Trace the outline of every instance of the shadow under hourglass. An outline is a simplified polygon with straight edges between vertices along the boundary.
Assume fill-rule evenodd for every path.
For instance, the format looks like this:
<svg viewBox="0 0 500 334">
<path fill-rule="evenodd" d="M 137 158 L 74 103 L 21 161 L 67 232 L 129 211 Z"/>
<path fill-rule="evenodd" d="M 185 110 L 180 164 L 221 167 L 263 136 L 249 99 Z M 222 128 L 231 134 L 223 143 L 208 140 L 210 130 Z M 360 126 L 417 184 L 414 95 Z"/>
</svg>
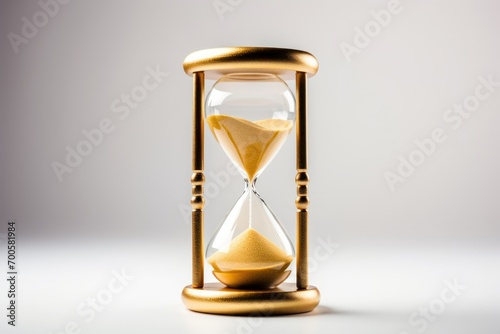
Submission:
<svg viewBox="0 0 500 334">
<path fill-rule="evenodd" d="M 288 316 L 293 317 L 307 317 L 323 315 L 331 315 L 337 313 L 335 310 L 327 306 L 319 305 L 315 308 L 315 309 L 309 312 L 291 315 Z"/>
</svg>

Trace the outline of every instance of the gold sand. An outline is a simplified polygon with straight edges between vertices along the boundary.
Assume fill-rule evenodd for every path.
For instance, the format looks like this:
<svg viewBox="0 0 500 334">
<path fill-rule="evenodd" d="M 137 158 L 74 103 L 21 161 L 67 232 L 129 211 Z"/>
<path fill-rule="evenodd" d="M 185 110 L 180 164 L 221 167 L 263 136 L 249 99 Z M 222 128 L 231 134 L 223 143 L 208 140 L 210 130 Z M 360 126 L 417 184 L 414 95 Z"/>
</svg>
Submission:
<svg viewBox="0 0 500 334">
<path fill-rule="evenodd" d="M 280 248 L 253 228 L 249 228 L 232 240 L 227 250 L 217 252 L 208 258 L 208 262 L 214 267 L 214 275 L 223 283 L 230 287 L 271 287 L 279 284 L 287 278 L 289 271 L 285 271 L 289 264 L 293 261 L 293 257 L 288 255 Z"/>
<path fill-rule="evenodd" d="M 252 122 L 244 119 L 225 115 L 211 115 L 207 117 L 207 122 L 216 139 L 224 149 L 234 163 L 245 171 L 250 182 L 252 182 L 258 172 L 270 162 L 281 146 L 292 128 L 293 124 L 291 120 L 269 119 Z"/>
</svg>

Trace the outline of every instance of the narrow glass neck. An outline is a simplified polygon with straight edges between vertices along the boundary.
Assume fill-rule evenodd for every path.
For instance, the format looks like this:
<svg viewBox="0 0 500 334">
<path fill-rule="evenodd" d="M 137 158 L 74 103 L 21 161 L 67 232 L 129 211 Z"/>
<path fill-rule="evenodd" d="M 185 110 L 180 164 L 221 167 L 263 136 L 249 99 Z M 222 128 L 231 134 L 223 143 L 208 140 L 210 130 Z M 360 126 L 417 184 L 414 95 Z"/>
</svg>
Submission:
<svg viewBox="0 0 500 334">
<path fill-rule="evenodd" d="M 251 181 L 250 181 L 246 178 L 244 179 L 245 185 L 244 191 L 246 191 L 250 189 L 255 192 L 257 193 L 256 184 L 257 178 L 255 178 Z"/>
</svg>

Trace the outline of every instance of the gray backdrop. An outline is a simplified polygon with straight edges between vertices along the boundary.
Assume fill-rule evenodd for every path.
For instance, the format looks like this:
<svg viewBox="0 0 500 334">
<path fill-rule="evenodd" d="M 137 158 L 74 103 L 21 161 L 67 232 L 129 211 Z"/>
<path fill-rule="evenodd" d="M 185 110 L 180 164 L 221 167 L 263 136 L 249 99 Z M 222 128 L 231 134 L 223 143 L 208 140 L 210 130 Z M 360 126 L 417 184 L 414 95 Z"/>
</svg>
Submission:
<svg viewBox="0 0 500 334">
<path fill-rule="evenodd" d="M 63 331 L 68 322 L 75 321 L 83 333 L 157 331 L 174 330 L 178 332 L 263 332 L 277 328 L 306 329 L 317 332 L 411 332 L 445 333 L 454 330 L 494 333 L 498 302 L 500 216 L 499 195 L 500 85 L 499 4 L 495 1 L 240 1 L 236 0 L 162 1 L 3 1 L 0 10 L 1 51 L 0 142 L 0 256 L 4 264 L 7 223 L 11 218 L 17 221 L 19 278 L 18 327 L 0 325 L 13 333 L 54 333 Z M 319 58 L 320 70 L 309 82 L 309 117 L 311 281 L 324 293 L 321 306 L 312 317 L 256 320 L 205 316 L 186 311 L 179 299 L 180 289 L 190 281 L 190 234 L 189 213 L 191 153 L 191 78 L 185 75 L 181 66 L 186 54 L 199 49 L 236 45 L 278 46 L 307 50 Z M 207 178 L 206 237 L 210 237 L 243 188 L 242 180 L 227 167 L 228 159 L 206 131 L 206 174 Z M 292 137 L 258 181 L 258 189 L 295 240 L 295 156 Z M 457 279 L 467 287 L 462 297 L 426 325 L 411 323 L 412 314 L 438 297 L 446 279 Z M 120 294 L 98 294 L 122 268 L 135 277 Z M 78 305 L 97 295 L 104 310 L 95 310 L 95 320 Z M 6 304 L 7 283 L 1 282 L 2 305 Z M 206 280 L 214 280 L 207 267 Z"/>
</svg>

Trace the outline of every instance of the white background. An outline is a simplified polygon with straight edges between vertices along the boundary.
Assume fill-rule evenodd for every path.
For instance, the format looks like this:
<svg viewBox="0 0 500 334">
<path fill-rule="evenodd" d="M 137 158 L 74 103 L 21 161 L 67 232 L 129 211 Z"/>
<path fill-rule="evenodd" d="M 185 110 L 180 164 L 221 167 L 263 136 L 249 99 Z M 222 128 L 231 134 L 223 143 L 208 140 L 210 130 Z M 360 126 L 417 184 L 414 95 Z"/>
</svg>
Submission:
<svg viewBox="0 0 500 334">
<path fill-rule="evenodd" d="M 77 322 L 82 333 L 262 333 L 279 331 L 321 333 L 498 333 L 500 329 L 499 247 L 500 231 L 500 150 L 500 85 L 458 125 L 442 118 L 453 105 L 472 100 L 481 77 L 500 82 L 499 6 L 497 1 L 456 1 L 402 0 L 386 26 L 381 28 L 372 15 L 388 8 L 390 1 L 87 1 L 73 1 L 60 6 L 16 51 L 8 37 L 11 32 L 23 36 L 23 16 L 32 23 L 43 7 L 36 1 L 6 1 L 1 4 L 0 187 L 0 266 L 5 273 L 7 220 L 16 219 L 18 230 L 18 327 L 6 326 L 5 310 L 0 313 L 2 333 L 61 333 L 68 322 Z M 310 213 L 311 282 L 323 292 L 319 309 L 307 315 L 258 319 L 204 315 L 187 311 L 179 299 L 182 287 L 190 283 L 190 226 L 186 212 L 190 196 L 192 79 L 183 73 L 182 60 L 194 50 L 231 45 L 277 46 L 307 50 L 319 58 L 320 72 L 309 80 Z M 294 145 L 291 137 L 260 179 L 257 187 L 295 240 Z M 207 131 L 206 142 L 206 175 L 211 191 L 206 209 L 206 239 L 210 236 L 242 190 L 240 176 L 231 176 L 231 185 L 216 182 L 214 175 L 226 175 L 227 158 Z M 67 145 L 74 150 L 85 137 L 81 131 L 96 129 L 104 118 L 110 118 L 114 128 L 60 182 L 52 166 L 55 161 L 66 165 Z M 447 138 L 392 190 L 385 177 L 386 172 L 398 173 L 399 160 L 418 155 L 416 141 L 426 141 L 438 127 Z M 113 111 L 111 103 L 140 86 L 148 74 L 147 67 L 169 73 L 127 117 Z M 114 270 L 123 271 L 134 277 L 92 320 L 75 310 L 92 297 L 105 295 Z M 408 321 L 421 307 L 438 306 L 445 279 L 466 286 L 459 296 L 424 326 Z M 342 42 L 355 46 L 357 31 L 372 27 L 370 42 L 348 58 L 341 50 Z M 0 305 L 7 305 L 5 279 L 0 282 Z M 217 13 L 216 3 L 229 3 L 230 10 Z M 329 241 L 337 246 L 331 249 L 320 247 Z M 207 268 L 206 281 L 215 281 Z"/>
</svg>

